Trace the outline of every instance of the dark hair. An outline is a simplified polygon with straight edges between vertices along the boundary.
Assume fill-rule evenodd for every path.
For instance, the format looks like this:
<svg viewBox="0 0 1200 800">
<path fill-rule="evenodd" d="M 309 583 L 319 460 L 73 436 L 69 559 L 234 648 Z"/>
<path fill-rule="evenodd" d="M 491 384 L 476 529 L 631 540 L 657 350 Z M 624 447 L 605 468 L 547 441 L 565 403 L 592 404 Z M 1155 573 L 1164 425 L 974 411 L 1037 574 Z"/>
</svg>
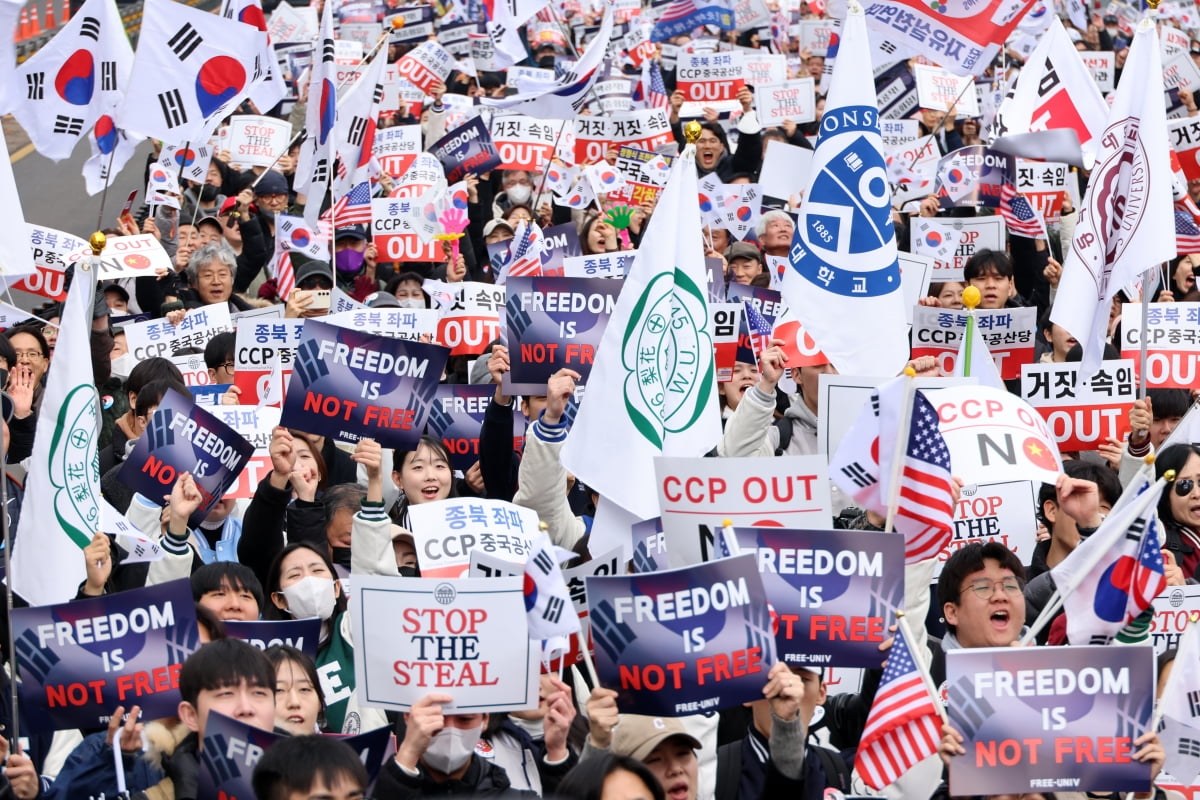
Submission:
<svg viewBox="0 0 1200 800">
<path fill-rule="evenodd" d="M 198 604 L 194 606 L 196 614 L 198 625 L 202 628 L 206 630 L 210 642 L 226 638 L 227 635 L 223 624 L 214 612 L 207 608 Z"/>
<path fill-rule="evenodd" d="M 9 340 L 11 345 L 11 338 L 18 334 L 27 334 L 35 338 L 37 342 L 43 358 L 49 359 L 50 355 L 50 349 L 47 341 L 41 331 L 41 322 L 34 325 L 28 325 L 24 324 L 12 327 L 4 332 L 4 337 Z"/>
<path fill-rule="evenodd" d="M 210 369 L 216 369 L 228 359 L 232 359 L 235 349 L 235 332 L 227 331 L 215 335 L 206 345 L 203 352 L 206 366 Z"/>
<path fill-rule="evenodd" d="M 322 500 L 324 504 L 325 517 L 326 521 L 331 521 L 336 513 L 343 510 L 350 510 L 352 514 L 356 513 L 361 510 L 363 501 L 366 496 L 366 490 L 355 483 L 343 483 L 331 487 L 325 491 Z"/>
<path fill-rule="evenodd" d="M 1063 461 L 1063 472 L 1071 478 L 1090 481 L 1096 484 L 1102 501 L 1106 501 L 1111 508 L 1118 500 L 1122 492 L 1122 487 L 1117 473 L 1106 464 L 1101 464 L 1075 459 Z M 1050 501 L 1057 501 L 1057 487 L 1053 484 L 1043 483 L 1038 495 L 1037 515 L 1041 519 L 1045 502 Z"/>
<path fill-rule="evenodd" d="M 952 554 L 947 561 L 939 578 L 937 586 L 937 598 L 939 610 L 947 603 L 957 604 L 962 591 L 962 582 L 966 576 L 985 568 L 985 560 L 996 560 L 1002 569 L 1008 569 L 1017 577 L 1024 580 L 1025 570 L 1018 557 L 1010 550 L 999 542 L 969 543 Z M 956 626 L 947 621 L 946 626 L 950 633 L 956 633 Z"/>
<path fill-rule="evenodd" d="M 409 450 L 396 449 L 393 453 L 393 470 L 396 474 L 401 472 L 406 456 L 417 452 L 422 446 L 427 447 L 448 464 L 453 464 L 448 448 L 442 439 L 428 435 L 423 435 L 415 447 Z M 395 523 L 405 528 L 409 527 L 407 511 L 408 505 L 407 495 L 401 490 L 399 498 L 390 511 L 390 516 Z M 449 497 L 457 497 L 457 483 L 452 478 Z"/>
<path fill-rule="evenodd" d="M 218 561 L 204 565 L 191 574 L 190 581 L 194 600 L 198 603 L 204 594 L 222 589 L 227 587 L 236 591 L 246 591 L 253 594 L 261 614 L 264 607 L 264 597 L 262 585 L 252 569 L 238 562 Z"/>
<path fill-rule="evenodd" d="M 651 793 L 654 800 L 665 800 L 665 793 L 657 778 L 642 762 L 627 756 L 605 753 L 601 756 L 581 761 L 564 776 L 558 786 L 556 796 L 562 800 L 600 800 L 603 794 L 604 784 L 608 776 L 619 771 L 627 771 L 637 776 Z"/>
<path fill-rule="evenodd" d="M 593 213 L 586 217 L 580 227 L 579 236 L 581 250 L 584 255 L 598 254 L 605 251 L 593 251 L 589 243 L 590 232 L 597 224 L 602 222 L 607 223 L 607 219 L 599 214 Z"/>
<path fill-rule="evenodd" d="M 1172 417 L 1181 417 L 1185 415 L 1192 403 L 1191 395 L 1188 389 L 1172 388 L 1151 388 L 1146 391 L 1151 401 L 1154 421 Z"/>
<path fill-rule="evenodd" d="M 1193 444 L 1175 444 L 1165 449 L 1158 455 L 1154 462 L 1156 478 L 1161 478 L 1167 470 L 1173 470 L 1178 474 L 1192 455 L 1200 456 L 1200 446 Z M 1171 509 L 1170 498 L 1173 492 L 1173 485 L 1169 484 L 1163 489 L 1158 505 L 1158 514 L 1160 521 L 1178 524 Z"/>
<path fill-rule="evenodd" d="M 286 800 L 294 793 L 308 794 L 318 779 L 328 787 L 345 780 L 357 783 L 364 791 L 370 782 L 368 775 L 357 753 L 343 741 L 318 735 L 305 735 L 281 739 L 266 751 L 255 766 L 252 778 L 252 787 L 257 800 Z"/>
<path fill-rule="evenodd" d="M 179 688 L 182 700 L 195 706 L 200 691 L 238 686 L 243 680 L 251 686 L 264 687 L 274 691 L 274 671 L 262 652 L 254 646 L 238 639 L 224 638 L 201 646 L 183 664 L 179 677 Z"/>
<path fill-rule="evenodd" d="M 388 294 L 394 295 L 399 286 L 404 283 L 413 282 L 423 287 L 424 279 L 419 273 L 410 271 L 395 276 L 388 281 L 384 290 Z M 426 309 L 430 307 L 431 301 L 429 294 L 422 289 Z"/>
<path fill-rule="evenodd" d="M 317 490 L 319 494 L 324 491 L 328 477 L 328 468 L 320 448 L 314 440 L 313 435 L 290 427 L 288 430 L 293 437 L 301 439 L 308 444 L 311 453 L 318 468 L 319 478 Z"/>
<path fill-rule="evenodd" d="M 303 671 L 315 690 L 320 704 L 320 710 L 318 716 L 318 725 L 323 729 L 326 724 L 325 714 L 326 702 L 316 665 L 311 657 L 306 653 L 294 647 L 287 645 L 273 645 L 263 652 L 277 675 L 280 665 L 286 662 L 298 665 Z"/>
<path fill-rule="evenodd" d="M 15 368 L 17 361 L 15 350 L 6 336 L 0 336 L 0 358 L 4 359 L 10 369 Z"/>
<path fill-rule="evenodd" d="M 963 268 L 964 280 L 968 282 L 973 279 L 994 273 L 1001 277 L 1014 278 L 1014 267 L 1012 261 L 1004 252 L 985 248 L 978 251 L 967 261 Z"/>
<path fill-rule="evenodd" d="M 504 211 L 501 217 L 506 223 L 510 223 L 510 216 L 515 210 L 522 209 L 528 212 L 533 220 L 536 221 L 538 216 L 528 203 L 515 203 Z"/>
<path fill-rule="evenodd" d="M 271 562 L 268 572 L 268 579 L 265 589 L 266 596 L 269 598 L 280 591 L 280 579 L 283 560 L 292 553 L 300 549 L 307 549 L 318 555 L 325 564 L 331 577 L 336 580 L 337 574 L 327 552 L 315 544 L 306 542 L 294 542 L 285 546 Z M 277 607 L 274 602 L 268 602 L 263 611 L 263 618 L 274 620 L 287 620 L 292 618 L 287 612 Z M 334 618 L 347 609 L 347 598 L 344 591 L 336 599 L 333 614 Z"/>
<path fill-rule="evenodd" d="M 151 408 L 160 404 L 163 397 L 169 389 L 173 389 L 186 397 L 190 396 L 190 391 L 182 381 L 164 380 L 150 380 L 138 393 L 134 411 L 137 416 L 146 416 Z"/>
<path fill-rule="evenodd" d="M 139 396 L 143 388 L 152 381 L 158 380 L 173 381 L 178 384 L 185 384 L 185 380 L 179 368 L 170 360 L 162 357 L 150 357 L 135 364 L 130 371 L 124 385 L 125 390 Z"/>
</svg>

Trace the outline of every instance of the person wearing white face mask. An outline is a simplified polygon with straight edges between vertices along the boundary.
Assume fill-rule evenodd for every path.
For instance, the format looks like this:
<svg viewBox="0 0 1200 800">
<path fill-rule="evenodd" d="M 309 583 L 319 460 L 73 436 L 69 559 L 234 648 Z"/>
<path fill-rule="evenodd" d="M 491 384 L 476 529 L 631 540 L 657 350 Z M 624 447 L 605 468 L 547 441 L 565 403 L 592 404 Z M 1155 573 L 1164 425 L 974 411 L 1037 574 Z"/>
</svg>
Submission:
<svg viewBox="0 0 1200 800">
<path fill-rule="evenodd" d="M 405 715 L 405 733 L 394 758 L 385 764 L 379 775 L 374 796 L 382 800 L 430 796 L 534 798 L 540 796 L 532 790 L 514 790 L 504 769 L 475 755 L 475 748 L 490 717 L 486 714 L 443 714 L 443 706 L 453 702 L 453 696 L 442 693 L 430 693 L 419 699 Z"/>
<path fill-rule="evenodd" d="M 321 637 L 316 659 L 317 669 L 325 699 L 328 731 L 354 734 L 386 725 L 386 716 L 378 709 L 361 708 L 357 702 L 350 614 L 347 610 L 345 593 L 327 555 L 328 543 L 303 541 L 290 544 L 279 553 L 269 568 L 266 590 L 271 602 L 265 617 L 276 619 L 322 619 Z M 351 458 L 364 467 L 367 474 L 367 494 L 360 511 L 354 515 L 352 525 L 351 572 L 356 575 L 399 575 L 391 539 L 391 522 L 384 509 L 382 482 L 382 448 L 375 440 L 362 439 Z"/>
</svg>

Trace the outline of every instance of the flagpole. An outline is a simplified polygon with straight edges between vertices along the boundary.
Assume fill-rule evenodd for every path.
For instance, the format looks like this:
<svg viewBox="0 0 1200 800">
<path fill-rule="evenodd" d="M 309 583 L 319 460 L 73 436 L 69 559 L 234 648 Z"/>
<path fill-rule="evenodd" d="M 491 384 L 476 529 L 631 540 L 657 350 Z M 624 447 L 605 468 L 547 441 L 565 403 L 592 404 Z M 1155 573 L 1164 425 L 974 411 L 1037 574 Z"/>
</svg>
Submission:
<svg viewBox="0 0 1200 800">
<path fill-rule="evenodd" d="M 939 124 L 926 138 L 925 143 L 918 148 L 908 169 L 911 171 L 919 159 L 921 154 L 925 149 L 929 141 L 933 139 L 939 131 L 945 127 L 945 123 L 948 116 L 948 111 L 943 117 Z M 954 101 L 950 108 L 957 108 L 957 104 L 964 97 L 967 89 L 974 90 L 974 82 L 973 80 L 966 83 Z"/>
<path fill-rule="evenodd" d="M 976 326 L 975 311 L 981 300 L 981 294 L 978 288 L 973 286 L 967 286 L 962 292 L 962 300 L 967 312 L 964 347 L 963 363 L 961 367 L 963 377 L 970 377 L 971 367 L 973 357 L 974 335 Z"/>
<path fill-rule="evenodd" d="M 117 131 L 117 137 L 118 141 L 110 152 L 108 165 L 105 171 L 105 184 L 103 188 L 101 201 L 96 225 L 97 231 L 103 227 L 103 219 L 107 196 L 112 180 L 111 171 L 117 147 L 120 145 L 121 132 Z"/>
<path fill-rule="evenodd" d="M 1139 349 L 1139 383 L 1138 398 L 1145 398 L 1147 391 L 1146 361 L 1147 357 L 1148 313 L 1149 298 L 1147 292 L 1152 275 L 1164 264 L 1147 269 L 1143 277 L 1143 287 L 1141 309 L 1140 342 Z"/>
<path fill-rule="evenodd" d="M 907 622 L 905 611 L 899 609 L 896 613 L 897 625 L 901 628 L 917 669 L 939 715 L 943 724 L 948 724 L 948 717 L 944 705 L 940 700 L 939 692 L 933 682 L 924 659 L 916 650 L 917 642 Z"/>
<path fill-rule="evenodd" d="M 911 366 L 907 366 L 904 371 L 906 378 L 904 389 L 904 400 L 897 430 L 897 436 L 892 455 L 893 460 L 889 488 L 888 510 L 885 524 L 883 530 L 887 532 L 892 531 L 899 500 L 901 476 L 907 448 L 907 443 L 911 430 L 911 416 L 913 400 L 915 371 Z"/>
</svg>

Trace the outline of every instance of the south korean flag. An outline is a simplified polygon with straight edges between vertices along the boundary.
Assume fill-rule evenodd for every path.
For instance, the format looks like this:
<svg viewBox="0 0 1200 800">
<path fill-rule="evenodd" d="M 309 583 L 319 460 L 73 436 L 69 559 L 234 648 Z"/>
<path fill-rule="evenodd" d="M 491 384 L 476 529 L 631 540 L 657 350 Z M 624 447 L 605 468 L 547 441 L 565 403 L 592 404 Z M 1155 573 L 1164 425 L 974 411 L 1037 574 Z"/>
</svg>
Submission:
<svg viewBox="0 0 1200 800">
<path fill-rule="evenodd" d="M 255 56 L 255 68 L 266 73 L 264 79 L 256 84 L 251 90 L 249 99 L 261 113 L 266 114 L 286 96 L 287 88 L 279 69 L 268 32 L 266 20 L 259 0 L 223 0 L 221 11 L 221 16 L 227 19 L 235 19 L 260 31 L 260 44 Z"/>
<path fill-rule="evenodd" d="M 181 180 L 187 180 L 202 184 L 205 181 L 212 156 L 212 149 L 206 144 L 197 146 L 177 145 L 163 145 L 158 162 L 159 166 L 174 174 Z"/>
<path fill-rule="evenodd" d="M 146 0 L 138 49 L 135 55 L 132 84 L 117 118 L 118 125 L 136 136 L 159 139 L 172 145 L 206 141 L 218 122 L 230 113 L 266 75 L 261 64 L 256 64 L 261 31 L 244 23 L 200 11 L 170 0 Z"/>
<path fill-rule="evenodd" d="M 85 163 L 82 170 L 88 195 L 98 194 L 111 183 L 112 177 L 119 174 L 133 155 L 141 141 L 129 137 L 124 131 L 117 128 L 111 115 L 105 113 L 96 122 L 88 138 L 92 155 Z"/>
<path fill-rule="evenodd" d="M 53 39 L 17 69 L 15 75 L 9 78 L 14 115 L 27 133 L 40 154 L 55 161 L 68 157 L 78 142 L 92 127 L 101 115 L 108 113 L 120 103 L 130 77 L 134 55 L 114 0 L 88 0 Z"/>
<path fill-rule="evenodd" d="M 313 259 L 328 257 L 328 241 L 311 230 L 302 217 L 276 214 L 276 241 L 281 250 L 292 253 L 301 253 Z"/>
</svg>

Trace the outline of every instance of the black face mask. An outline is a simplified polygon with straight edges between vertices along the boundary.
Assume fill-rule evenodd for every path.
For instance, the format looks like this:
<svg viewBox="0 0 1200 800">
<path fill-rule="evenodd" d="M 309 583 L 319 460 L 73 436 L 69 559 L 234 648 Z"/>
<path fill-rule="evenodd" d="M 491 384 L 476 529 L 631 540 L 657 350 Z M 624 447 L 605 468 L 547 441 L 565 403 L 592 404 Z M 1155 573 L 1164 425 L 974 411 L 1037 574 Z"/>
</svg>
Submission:
<svg viewBox="0 0 1200 800">
<path fill-rule="evenodd" d="M 332 560 L 334 564 L 344 567 L 348 569 L 351 567 L 351 548 L 347 547 L 332 547 Z"/>
<path fill-rule="evenodd" d="M 407 566 L 402 566 L 398 568 L 399 575 L 402 577 L 420 577 L 419 568 Z"/>
<path fill-rule="evenodd" d="M 543 56 L 537 59 L 536 63 L 539 68 L 549 69 L 553 69 L 555 64 L 555 58 L 552 54 L 551 55 Z"/>
<path fill-rule="evenodd" d="M 203 184 L 200 189 L 200 201 L 207 203 L 214 202 L 219 195 L 219 188 L 208 184 Z"/>
</svg>

